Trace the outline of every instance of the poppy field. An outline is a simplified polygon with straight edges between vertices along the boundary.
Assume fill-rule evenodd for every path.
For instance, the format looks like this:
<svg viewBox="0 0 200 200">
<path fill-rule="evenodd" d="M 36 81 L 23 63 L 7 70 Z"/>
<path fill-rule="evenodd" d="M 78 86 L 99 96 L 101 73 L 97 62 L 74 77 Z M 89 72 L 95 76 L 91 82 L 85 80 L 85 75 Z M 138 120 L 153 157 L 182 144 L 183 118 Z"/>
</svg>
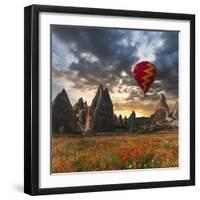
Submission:
<svg viewBox="0 0 200 200">
<path fill-rule="evenodd" d="M 178 129 L 171 129 L 169 130 L 158 131 L 153 133 L 139 133 L 131 134 L 125 133 L 111 134 L 113 133 L 90 135 L 85 136 L 79 135 L 62 135 L 56 134 L 52 136 L 52 149 L 51 172 L 54 173 L 80 172 L 93 171 L 120 170 L 135 169 L 162 168 L 173 167 L 178 167 Z"/>
</svg>

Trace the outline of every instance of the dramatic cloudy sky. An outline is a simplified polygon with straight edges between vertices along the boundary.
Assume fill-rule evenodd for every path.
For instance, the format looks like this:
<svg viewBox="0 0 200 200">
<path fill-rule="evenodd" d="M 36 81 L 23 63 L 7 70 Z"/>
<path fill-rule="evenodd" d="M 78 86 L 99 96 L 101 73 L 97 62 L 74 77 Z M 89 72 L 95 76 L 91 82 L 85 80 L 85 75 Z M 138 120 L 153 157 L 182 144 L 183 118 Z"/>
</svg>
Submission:
<svg viewBox="0 0 200 200">
<path fill-rule="evenodd" d="M 137 116 L 150 116 L 154 111 L 155 107 L 155 103 L 160 93 L 165 93 L 170 107 L 178 97 L 178 32 L 166 32 L 150 31 L 132 30 L 105 28 L 87 27 L 64 26 L 51 25 L 51 30 L 52 50 L 51 48 L 52 78 L 52 95 L 53 99 L 62 88 L 66 89 L 68 95 L 72 105 L 76 103 L 78 98 L 82 97 L 90 104 L 99 84 L 101 83 L 108 88 L 113 102 L 115 113 L 129 116 L 132 110 L 136 111 Z M 152 62 L 157 66 L 157 75 L 156 80 L 145 97 L 133 77 L 131 72 L 134 65 L 138 62 L 144 60 Z"/>
</svg>

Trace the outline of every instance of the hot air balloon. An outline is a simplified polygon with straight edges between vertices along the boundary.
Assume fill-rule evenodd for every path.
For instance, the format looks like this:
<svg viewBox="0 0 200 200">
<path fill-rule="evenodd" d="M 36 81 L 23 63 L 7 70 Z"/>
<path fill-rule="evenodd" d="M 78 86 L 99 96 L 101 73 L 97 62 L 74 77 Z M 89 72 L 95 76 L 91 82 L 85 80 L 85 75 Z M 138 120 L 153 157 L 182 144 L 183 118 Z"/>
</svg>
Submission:
<svg viewBox="0 0 200 200">
<path fill-rule="evenodd" d="M 143 91 L 144 95 L 146 94 L 153 83 L 156 77 L 156 69 L 155 65 L 147 61 L 143 61 L 138 63 L 137 63 L 133 69 L 133 75 L 138 84 Z"/>
</svg>

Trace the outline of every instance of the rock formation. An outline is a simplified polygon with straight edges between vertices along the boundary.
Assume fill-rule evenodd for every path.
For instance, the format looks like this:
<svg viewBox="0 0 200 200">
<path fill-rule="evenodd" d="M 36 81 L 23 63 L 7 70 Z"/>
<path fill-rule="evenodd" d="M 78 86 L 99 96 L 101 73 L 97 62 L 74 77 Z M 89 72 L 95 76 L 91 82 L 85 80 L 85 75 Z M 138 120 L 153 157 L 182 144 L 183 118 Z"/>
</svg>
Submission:
<svg viewBox="0 0 200 200">
<path fill-rule="evenodd" d="M 85 131 L 86 117 L 88 110 L 87 102 L 85 102 L 87 101 L 83 102 L 83 98 L 79 98 L 78 102 L 75 104 L 73 108 L 74 108 L 75 115 L 77 120 L 77 124 L 80 132 L 84 132 Z"/>
<path fill-rule="evenodd" d="M 123 122 L 122 115 L 120 113 L 118 120 L 118 126 L 121 128 L 123 128 Z"/>
<path fill-rule="evenodd" d="M 124 128 L 128 128 L 127 127 L 128 120 L 126 116 L 123 118 L 123 122 Z"/>
<path fill-rule="evenodd" d="M 79 98 L 77 103 L 75 104 L 73 108 L 75 112 L 76 113 L 83 109 L 87 108 L 87 102 L 85 101 L 84 103 L 83 98 Z"/>
<path fill-rule="evenodd" d="M 117 115 L 115 113 L 113 117 L 114 121 L 115 127 L 116 128 L 119 126 L 118 119 Z"/>
<path fill-rule="evenodd" d="M 178 120 L 178 102 L 177 100 L 173 107 L 171 112 L 170 113 L 170 118 L 171 116 L 174 120 Z"/>
<path fill-rule="evenodd" d="M 151 116 L 149 122 L 150 120 L 150 127 L 157 127 L 155 126 L 173 128 L 178 127 L 178 102 L 176 102 L 171 112 L 170 113 L 169 108 L 166 102 L 164 94 L 161 94 L 160 97 L 155 113 L 152 115 Z"/>
<path fill-rule="evenodd" d="M 122 130 L 129 130 L 129 132 L 134 132 L 138 130 L 154 129 L 159 128 L 169 128 L 178 127 L 178 100 L 174 105 L 170 113 L 164 94 L 161 94 L 157 105 L 154 114 L 150 117 L 136 117 L 135 111 L 132 112 L 128 119 L 127 119 L 126 115 L 123 119 L 121 114 L 118 118 L 117 115 L 113 113 L 113 105 L 107 88 L 104 89 L 102 85 L 99 85 L 98 89 L 95 96 L 92 101 L 91 106 L 88 106 L 86 100 L 84 103 L 83 98 L 79 98 L 77 103 L 72 107 L 66 92 L 64 89 L 57 95 L 52 104 L 52 128 L 53 132 L 58 133 L 75 133 L 80 132 L 84 133 L 103 132 L 114 131 L 116 128 Z"/>
<path fill-rule="evenodd" d="M 127 123 L 127 127 L 129 131 L 129 132 L 133 132 L 137 130 L 144 130 L 149 128 L 149 117 L 136 117 L 135 111 L 133 111 L 129 117 Z"/>
<path fill-rule="evenodd" d="M 169 108 L 166 102 L 166 100 L 164 94 L 160 94 L 160 98 L 158 103 L 156 107 L 155 113 L 150 117 L 150 120 L 151 124 L 157 124 L 165 122 L 167 119 L 168 121 L 169 115 Z"/>
<path fill-rule="evenodd" d="M 77 123 L 74 111 L 72 106 L 70 102 L 67 94 L 64 88 L 56 97 L 53 102 L 52 107 L 52 126 L 53 132 L 58 133 L 72 133 L 77 132 Z"/>
<path fill-rule="evenodd" d="M 130 132 L 134 132 L 135 130 L 135 120 L 136 116 L 135 111 L 132 111 L 132 112 L 128 119 L 127 123 L 127 127 L 129 131 Z"/>
<path fill-rule="evenodd" d="M 113 117 L 113 105 L 107 88 L 103 89 L 103 87 L 100 83 L 99 87 L 90 107 L 89 115 L 90 115 L 92 131 L 96 132 L 113 131 L 115 127 L 115 125 Z"/>
<path fill-rule="evenodd" d="M 84 129 L 83 133 L 90 133 L 94 132 L 93 127 L 93 117 L 91 113 L 90 107 L 88 107 L 86 115 L 85 125 L 85 129 Z"/>
</svg>

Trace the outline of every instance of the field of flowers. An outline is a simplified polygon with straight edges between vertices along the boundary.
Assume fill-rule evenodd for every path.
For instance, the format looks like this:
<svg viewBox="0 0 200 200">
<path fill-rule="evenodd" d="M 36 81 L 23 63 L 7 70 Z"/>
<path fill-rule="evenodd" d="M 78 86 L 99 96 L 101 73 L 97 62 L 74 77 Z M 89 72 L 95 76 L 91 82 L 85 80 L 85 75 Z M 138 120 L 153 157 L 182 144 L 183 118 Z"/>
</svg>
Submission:
<svg viewBox="0 0 200 200">
<path fill-rule="evenodd" d="M 151 168 L 155 168 L 178 167 L 178 133 L 177 128 L 173 130 L 167 130 L 154 133 L 138 134 L 124 134 L 124 133 L 115 135 L 113 134 L 108 135 L 102 134 L 90 136 L 80 136 L 54 135 L 52 141 L 52 173 L 73 172 L 91 171 L 108 170 L 138 169 Z"/>
</svg>

